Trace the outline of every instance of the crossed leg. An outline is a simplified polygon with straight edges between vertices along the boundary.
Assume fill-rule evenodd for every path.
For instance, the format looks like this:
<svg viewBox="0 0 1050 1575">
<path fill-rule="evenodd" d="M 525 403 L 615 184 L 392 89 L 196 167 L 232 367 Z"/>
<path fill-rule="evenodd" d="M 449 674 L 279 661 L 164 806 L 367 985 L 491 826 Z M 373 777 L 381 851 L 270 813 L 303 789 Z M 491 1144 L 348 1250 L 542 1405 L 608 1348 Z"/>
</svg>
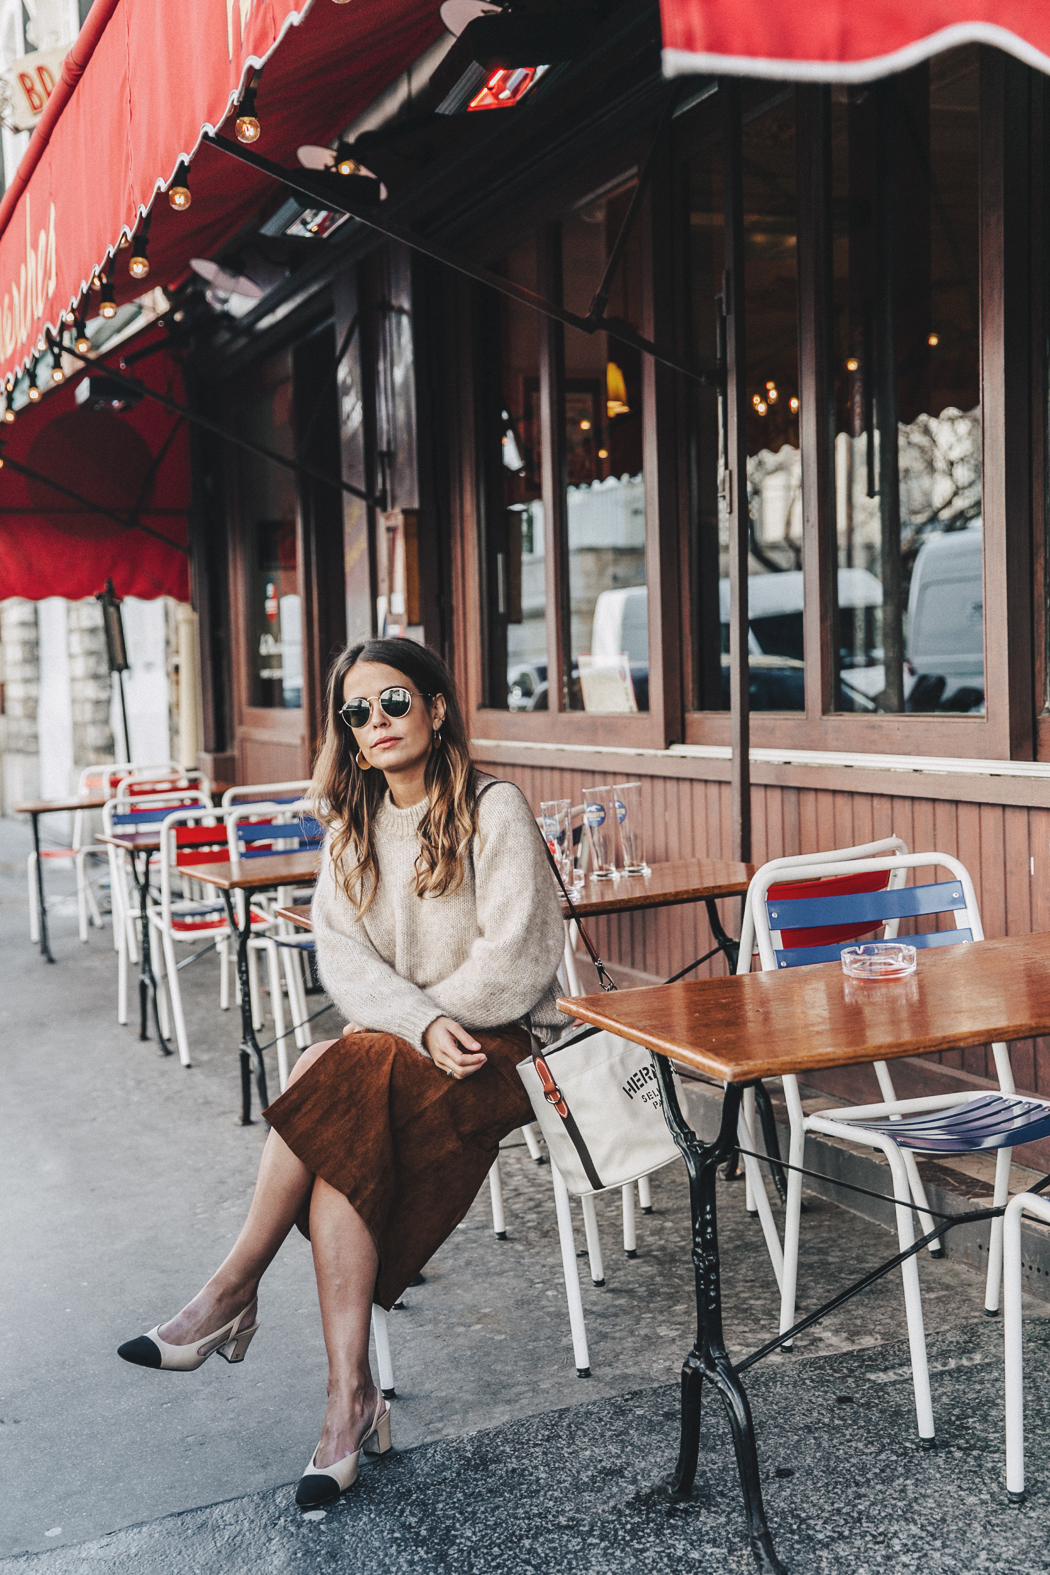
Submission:
<svg viewBox="0 0 1050 1575">
<path fill-rule="evenodd" d="M 194 1299 L 158 1331 L 164 1340 L 181 1346 L 203 1338 L 248 1307 L 253 1322 L 259 1282 L 304 1208 L 308 1205 L 310 1232 L 325 1343 L 329 1361 L 328 1404 L 316 1460 L 318 1467 L 328 1465 L 356 1449 L 374 1414 L 377 1394 L 368 1363 L 369 1326 L 378 1259 L 370 1232 L 345 1196 L 309 1171 L 274 1130 L 266 1138 L 251 1208 L 231 1252 Z M 329 1047 L 329 1041 L 312 1046 L 301 1056 L 288 1081 L 294 1081 Z"/>
</svg>

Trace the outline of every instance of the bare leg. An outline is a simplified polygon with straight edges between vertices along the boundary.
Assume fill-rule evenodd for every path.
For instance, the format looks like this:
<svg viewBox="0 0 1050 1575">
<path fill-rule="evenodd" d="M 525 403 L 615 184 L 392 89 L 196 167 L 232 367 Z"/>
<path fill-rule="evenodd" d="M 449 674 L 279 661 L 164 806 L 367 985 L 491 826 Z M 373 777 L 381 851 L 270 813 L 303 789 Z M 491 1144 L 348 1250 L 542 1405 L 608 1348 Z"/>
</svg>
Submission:
<svg viewBox="0 0 1050 1575">
<path fill-rule="evenodd" d="M 329 1365 L 328 1406 L 315 1459 L 318 1466 L 330 1465 L 358 1449 L 376 1410 L 377 1394 L 368 1363 L 369 1329 L 378 1258 L 370 1232 L 346 1197 L 320 1178 L 314 1182 L 310 1210 L 310 1231 L 324 1336 Z"/>
<path fill-rule="evenodd" d="M 158 1331 L 163 1339 L 173 1344 L 189 1344 L 215 1331 L 255 1301 L 259 1281 L 293 1226 L 308 1198 L 315 1177 L 293 1153 L 274 1130 L 266 1138 L 253 1199 L 244 1225 L 228 1257 L 194 1299 Z M 294 1081 L 333 1041 L 313 1046 L 301 1056 L 288 1081 Z"/>
</svg>

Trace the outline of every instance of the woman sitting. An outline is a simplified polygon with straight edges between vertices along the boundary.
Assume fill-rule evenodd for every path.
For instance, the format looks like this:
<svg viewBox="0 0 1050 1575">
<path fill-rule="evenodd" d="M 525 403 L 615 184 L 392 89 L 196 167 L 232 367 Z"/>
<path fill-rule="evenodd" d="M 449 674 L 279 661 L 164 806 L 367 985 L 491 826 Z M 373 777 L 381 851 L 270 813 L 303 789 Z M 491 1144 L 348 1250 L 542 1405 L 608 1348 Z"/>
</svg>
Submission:
<svg viewBox="0 0 1050 1575">
<path fill-rule="evenodd" d="M 304 1508 L 336 1498 L 355 1480 L 361 1447 L 389 1448 L 389 1407 L 376 1390 L 367 1359 L 372 1300 L 388 1309 L 465 1216 L 507 1133 L 533 1118 L 516 1066 L 531 1051 L 531 1038 L 550 1044 L 567 1022 L 555 1007 L 564 928 L 545 850 L 528 804 L 516 786 L 479 776 L 473 765 L 451 674 L 438 657 L 410 640 L 370 640 L 343 651 L 330 674 L 325 733 L 314 777 L 316 812 L 329 828 L 312 910 L 319 974 L 348 1022 L 341 1039 L 315 1044 L 300 1057 L 285 1091 L 265 1112 L 270 1128 L 248 1217 L 229 1256 L 194 1299 L 174 1319 L 119 1347 L 122 1358 L 146 1367 L 193 1370 L 215 1351 L 240 1362 L 256 1330 L 259 1281 L 295 1223 L 311 1241 L 329 1369 L 328 1403 L 318 1444 L 296 1492 Z"/>
</svg>

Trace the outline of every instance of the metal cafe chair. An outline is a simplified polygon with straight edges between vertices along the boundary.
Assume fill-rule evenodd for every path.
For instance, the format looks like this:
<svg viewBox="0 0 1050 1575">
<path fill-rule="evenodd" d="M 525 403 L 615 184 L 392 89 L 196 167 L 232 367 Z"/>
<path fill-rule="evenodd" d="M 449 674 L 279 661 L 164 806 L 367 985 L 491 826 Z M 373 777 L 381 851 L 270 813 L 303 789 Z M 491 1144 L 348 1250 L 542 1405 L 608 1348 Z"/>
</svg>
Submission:
<svg viewBox="0 0 1050 1575">
<path fill-rule="evenodd" d="M 277 1036 L 279 1083 L 283 1093 L 290 1072 L 283 1023 L 283 1005 L 280 1009 L 281 1031 L 277 1030 L 281 977 L 278 958 L 282 961 L 296 1046 L 301 1050 L 309 1047 L 308 1012 L 300 962 L 314 947 L 313 936 L 298 934 L 287 921 L 277 919 L 271 909 L 289 904 L 294 898 L 291 889 L 279 889 L 275 905 L 262 897 L 253 898 L 253 909 L 268 926 L 265 939 L 253 940 L 249 949 L 249 978 L 253 996 L 253 1013 L 260 1001 L 254 967 L 253 949 L 266 951 L 273 1014 Z M 234 865 L 253 858 L 319 849 L 323 841 L 323 829 L 299 799 L 282 802 L 230 806 L 226 814 L 226 830 L 229 861 Z M 243 897 L 239 893 L 234 895 L 243 919 Z M 256 1028 L 261 1027 L 261 1015 L 254 1019 Z"/>
<path fill-rule="evenodd" d="M 234 808 L 246 807 L 252 804 L 283 804 L 300 803 L 311 786 L 311 779 L 262 784 L 252 784 L 232 787 L 225 790 L 221 800 L 221 808 L 224 814 Z"/>
<path fill-rule="evenodd" d="M 139 920 L 138 893 L 134 890 L 130 858 L 124 850 L 109 845 L 111 899 L 118 964 L 118 1022 L 122 1025 L 128 1022 L 127 979 L 128 962 L 138 962 L 138 942 L 136 927 Z M 103 827 L 106 835 L 121 835 L 159 827 L 168 814 L 180 807 L 198 807 L 211 810 L 210 798 L 200 787 L 188 786 L 177 790 L 117 797 L 108 801 L 103 809 Z"/>
<path fill-rule="evenodd" d="M 868 932 L 900 920 L 951 915 L 956 928 L 909 934 L 908 942 L 921 949 L 984 939 L 974 888 L 961 861 L 936 851 L 824 864 L 816 880 L 812 863 L 759 869 L 750 885 L 749 900 L 762 969 L 769 971 L 837 959 L 853 937 L 833 934 L 844 927 L 868 926 Z M 801 1190 L 806 1135 L 813 1131 L 882 1151 L 891 1170 L 899 1244 L 903 1252 L 914 1244 L 913 1191 L 904 1153 L 997 1152 L 993 1206 L 1002 1207 L 1008 1199 L 1011 1147 L 1050 1134 L 1050 1103 L 1016 1096 L 1008 1049 L 1001 1041 L 992 1046 L 999 1083 L 999 1093 L 957 1093 L 903 1100 L 888 1098 L 879 1103 L 805 1115 L 795 1075 L 783 1077 L 791 1131 L 785 1231 L 780 1333 L 794 1324 Z M 920 1441 L 931 1448 L 935 1438 L 917 1263 L 912 1255 L 901 1265 Z M 985 1308 L 992 1315 L 998 1310 L 1003 1235 L 1001 1219 L 992 1220 Z M 946 871 L 951 879 L 908 886 L 881 880 L 889 872 L 932 868 Z M 875 889 L 862 889 L 867 876 L 881 877 Z M 919 1209 L 925 1234 L 933 1230 L 932 1220 Z"/>
<path fill-rule="evenodd" d="M 224 954 L 229 951 L 230 931 L 225 903 L 221 897 L 187 898 L 176 891 L 180 871 L 190 867 L 229 862 L 226 828 L 216 810 L 212 806 L 180 807 L 166 814 L 160 829 L 160 902 L 149 910 L 149 920 L 159 934 L 164 962 L 163 973 L 171 1008 L 180 1060 L 188 1068 L 191 1062 L 179 977 L 180 969 L 213 948 Z M 175 943 L 198 945 L 203 938 L 210 943 L 182 962 L 176 960 Z M 273 1009 L 279 1041 L 284 1037 L 283 1007 L 279 989 L 273 995 Z M 223 962 L 220 986 L 220 1002 L 226 990 L 226 970 Z M 269 925 L 269 918 L 260 914 L 259 926 Z M 276 973 L 275 955 L 270 968 Z"/>
<path fill-rule="evenodd" d="M 1050 1198 L 1026 1191 L 1010 1199 L 1003 1218 L 1004 1256 L 1003 1294 L 1004 1328 L 1006 1481 L 1008 1500 L 1019 1506 L 1025 1499 L 1022 1289 L 1022 1253 L 1021 1232 L 1023 1216 L 1028 1215 L 1050 1226 Z"/>
<path fill-rule="evenodd" d="M 49 861 L 72 861 L 75 870 L 80 941 L 88 942 L 89 923 L 101 929 L 104 923 L 87 871 L 87 856 L 100 852 L 93 846 L 90 834 L 85 835 L 88 811 L 79 809 L 74 812 L 69 846 L 41 848 L 39 857 Z M 37 853 L 32 849 L 27 858 L 30 940 L 36 944 L 40 938 L 40 924 L 37 878 Z M 112 791 L 117 784 L 112 780 L 114 774 L 98 767 L 87 767 L 80 774 L 77 791 L 79 796 L 102 790 Z"/>
</svg>

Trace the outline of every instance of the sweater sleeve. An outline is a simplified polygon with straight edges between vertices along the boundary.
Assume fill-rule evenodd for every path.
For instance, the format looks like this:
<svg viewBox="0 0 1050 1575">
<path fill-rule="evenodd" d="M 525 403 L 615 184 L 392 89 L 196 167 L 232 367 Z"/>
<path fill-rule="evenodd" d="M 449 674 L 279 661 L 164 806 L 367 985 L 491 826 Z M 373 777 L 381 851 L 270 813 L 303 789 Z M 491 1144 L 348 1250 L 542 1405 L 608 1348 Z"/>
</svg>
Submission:
<svg viewBox="0 0 1050 1575">
<path fill-rule="evenodd" d="M 549 991 L 564 950 L 564 923 L 543 843 L 529 805 L 516 785 L 500 782 L 483 793 L 478 805 L 478 832 L 473 850 L 478 934 L 465 961 L 437 985 L 430 986 L 430 994 L 445 1014 L 471 1028 L 495 1027 L 523 1020 Z"/>
<path fill-rule="evenodd" d="M 423 1037 L 428 1027 L 444 1011 L 426 992 L 404 978 L 378 954 L 337 883 L 327 843 L 311 908 L 318 971 L 324 986 L 346 1020 L 401 1037 L 425 1055 Z"/>
</svg>

